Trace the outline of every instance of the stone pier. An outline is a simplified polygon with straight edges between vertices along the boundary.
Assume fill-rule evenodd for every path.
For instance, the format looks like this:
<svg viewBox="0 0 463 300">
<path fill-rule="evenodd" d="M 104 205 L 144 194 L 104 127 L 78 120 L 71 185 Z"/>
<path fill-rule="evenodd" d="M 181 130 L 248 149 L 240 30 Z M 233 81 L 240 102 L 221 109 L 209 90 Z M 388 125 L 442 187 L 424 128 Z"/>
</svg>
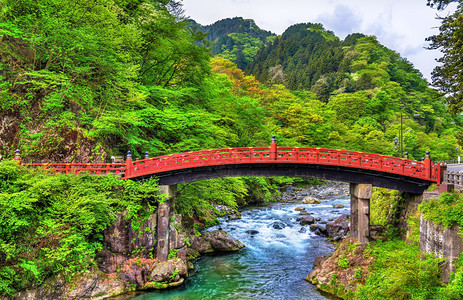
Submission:
<svg viewBox="0 0 463 300">
<path fill-rule="evenodd" d="M 350 183 L 351 207 L 351 236 L 357 238 L 360 243 L 366 243 L 369 241 L 370 233 L 370 200 L 372 196 L 372 184 L 358 184 Z"/>
<path fill-rule="evenodd" d="M 167 261 L 169 253 L 169 226 L 170 218 L 174 216 L 175 202 L 175 197 L 177 190 L 177 185 L 161 185 L 158 193 L 167 195 L 165 201 L 161 204 L 159 204 L 157 218 L 157 258 L 161 261 Z"/>
</svg>

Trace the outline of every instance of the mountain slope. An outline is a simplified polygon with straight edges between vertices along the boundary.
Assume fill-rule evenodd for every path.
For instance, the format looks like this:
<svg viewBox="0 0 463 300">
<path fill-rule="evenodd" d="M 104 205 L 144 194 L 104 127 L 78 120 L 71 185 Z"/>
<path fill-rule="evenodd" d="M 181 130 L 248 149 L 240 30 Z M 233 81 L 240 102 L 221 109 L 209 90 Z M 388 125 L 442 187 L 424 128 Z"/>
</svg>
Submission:
<svg viewBox="0 0 463 300">
<path fill-rule="evenodd" d="M 197 29 L 208 34 L 206 38 L 208 41 L 212 42 L 211 49 L 212 54 L 221 56 L 230 60 L 237 64 L 239 68 L 244 69 L 253 59 L 257 52 L 261 47 L 270 43 L 275 37 L 277 36 L 269 31 L 260 29 L 253 20 L 245 19 L 241 17 L 236 17 L 234 18 L 229 18 L 218 21 L 210 25 L 203 26 L 193 21 L 190 22 L 197 27 Z"/>
<path fill-rule="evenodd" d="M 308 90 L 316 93 L 321 100 L 327 101 L 332 93 L 347 92 L 352 92 L 374 88 L 389 80 L 397 82 L 408 91 L 415 90 L 423 91 L 427 85 L 421 74 L 405 59 L 401 58 L 399 54 L 383 46 L 373 37 L 368 37 L 359 33 L 349 35 L 342 41 L 331 32 L 324 29 L 321 24 L 304 23 L 291 26 L 272 44 L 261 48 L 252 62 L 247 68 L 247 72 L 252 73 L 259 80 L 265 83 L 280 83 L 292 90 Z"/>
</svg>

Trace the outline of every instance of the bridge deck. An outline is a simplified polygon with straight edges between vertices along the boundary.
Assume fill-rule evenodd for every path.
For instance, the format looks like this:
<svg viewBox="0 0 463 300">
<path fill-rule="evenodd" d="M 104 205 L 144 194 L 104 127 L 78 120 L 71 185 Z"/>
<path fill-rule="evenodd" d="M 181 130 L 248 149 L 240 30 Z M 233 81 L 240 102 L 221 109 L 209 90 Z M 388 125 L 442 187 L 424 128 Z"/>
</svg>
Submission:
<svg viewBox="0 0 463 300">
<path fill-rule="evenodd" d="M 125 178 L 132 178 L 175 170 L 188 169 L 200 167 L 241 164 L 299 164 L 326 165 L 378 171 L 436 182 L 439 180 L 439 164 L 431 164 L 427 166 L 425 162 L 421 162 L 393 157 L 374 154 L 351 151 L 330 149 L 298 147 L 278 147 L 274 153 L 270 147 L 246 147 L 244 148 L 235 148 L 198 151 L 163 156 L 135 161 L 128 165 Z"/>
<path fill-rule="evenodd" d="M 429 156 L 422 162 L 375 154 L 343 150 L 306 147 L 277 147 L 273 140 L 270 147 L 247 147 L 205 150 L 168 155 L 133 161 L 129 155 L 125 163 L 101 164 L 74 164 L 70 163 L 28 164 L 35 167 L 40 166 L 48 169 L 52 169 L 55 173 L 76 174 L 87 172 L 91 174 L 120 174 L 125 179 L 139 179 L 153 176 L 172 177 L 165 182 L 186 182 L 203 179 L 230 176 L 310 176 L 337 180 L 339 178 L 349 182 L 364 183 L 365 180 L 381 182 L 378 186 L 388 187 L 387 180 L 395 182 L 390 188 L 401 187 L 400 180 L 419 186 L 418 190 L 422 190 L 424 185 L 441 182 L 441 164 L 432 164 Z M 185 179 L 188 173 L 195 178 Z M 335 173 L 344 174 L 340 177 Z M 323 175 L 316 175 L 319 171 Z M 382 178 L 377 181 L 375 177 Z M 361 182 L 357 178 L 363 178 Z M 253 168 L 257 170 L 248 171 Z"/>
</svg>

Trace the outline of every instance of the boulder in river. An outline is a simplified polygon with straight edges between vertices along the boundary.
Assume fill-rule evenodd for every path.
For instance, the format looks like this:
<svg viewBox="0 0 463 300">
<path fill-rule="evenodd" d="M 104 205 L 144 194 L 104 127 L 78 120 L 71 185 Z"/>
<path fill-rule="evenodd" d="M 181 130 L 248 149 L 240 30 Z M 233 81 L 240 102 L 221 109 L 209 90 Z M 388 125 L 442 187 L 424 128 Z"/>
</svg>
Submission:
<svg viewBox="0 0 463 300">
<path fill-rule="evenodd" d="M 309 225 L 315 223 L 315 219 L 311 216 L 303 216 L 299 218 L 297 218 L 297 221 L 302 225 Z"/>
<path fill-rule="evenodd" d="M 311 224 L 310 227 L 310 231 L 311 231 L 318 235 L 327 235 L 327 231 L 326 226 L 324 226 L 317 224 Z"/>
<path fill-rule="evenodd" d="M 228 215 L 228 221 L 240 219 L 242 218 L 241 215 L 241 213 L 239 212 L 238 212 Z"/>
<path fill-rule="evenodd" d="M 305 208 L 300 206 L 298 207 L 297 208 L 296 206 L 295 211 L 305 211 Z"/>
<path fill-rule="evenodd" d="M 282 229 L 286 227 L 286 225 L 284 223 L 277 221 L 273 223 L 272 226 L 275 229 Z"/>
<path fill-rule="evenodd" d="M 311 196 L 306 196 L 308 197 L 303 197 L 305 198 L 301 201 L 305 204 L 320 204 L 321 202 L 322 201 L 316 198 Z"/>
<path fill-rule="evenodd" d="M 182 260 L 178 258 L 173 258 L 173 259 L 165 262 L 161 262 L 154 267 L 151 272 L 150 277 L 151 281 L 160 282 L 166 282 L 178 281 L 180 280 L 180 276 L 184 277 L 188 275 L 187 268 L 187 264 Z M 175 272 L 175 276 L 173 275 Z"/>
<path fill-rule="evenodd" d="M 344 208 L 344 205 L 340 204 L 341 203 L 336 203 L 338 204 L 333 205 L 333 208 L 338 208 L 336 209 Z"/>
<path fill-rule="evenodd" d="M 245 232 L 251 235 L 254 235 L 260 232 L 256 230 L 248 230 Z"/>
<path fill-rule="evenodd" d="M 225 231 L 221 230 L 218 230 L 210 232 L 204 233 L 201 237 L 205 240 L 210 243 L 211 247 L 216 251 L 223 252 L 236 251 L 244 247 L 243 243 L 231 236 Z"/>
<path fill-rule="evenodd" d="M 327 235 L 327 230 L 326 226 L 319 225 L 318 229 L 322 235 Z"/>
<path fill-rule="evenodd" d="M 328 223 L 326 226 L 327 232 L 329 237 L 331 237 L 336 240 L 340 240 L 346 236 L 349 230 L 348 215 L 344 214 L 339 217 L 333 221 Z"/>
<path fill-rule="evenodd" d="M 191 245 L 190 248 L 202 254 L 206 253 L 210 253 L 214 251 L 210 243 L 201 236 L 190 236 L 189 241 Z"/>
</svg>

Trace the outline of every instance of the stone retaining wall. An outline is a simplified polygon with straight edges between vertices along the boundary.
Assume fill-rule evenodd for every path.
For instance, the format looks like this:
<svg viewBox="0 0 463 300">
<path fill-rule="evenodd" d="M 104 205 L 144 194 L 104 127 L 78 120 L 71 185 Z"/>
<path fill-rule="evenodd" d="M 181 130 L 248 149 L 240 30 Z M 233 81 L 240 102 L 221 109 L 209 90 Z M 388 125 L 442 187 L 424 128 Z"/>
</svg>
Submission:
<svg viewBox="0 0 463 300">
<path fill-rule="evenodd" d="M 434 224 L 430 221 L 425 220 L 421 216 L 420 227 L 420 251 L 437 255 L 439 257 L 443 257 L 447 260 L 443 267 L 443 272 L 442 277 L 445 282 L 448 282 L 450 273 L 455 271 L 455 266 L 454 261 L 459 258 L 460 255 L 463 250 L 463 239 L 458 235 L 460 231 L 456 225 L 450 228 L 443 228 L 443 226 Z"/>
</svg>

